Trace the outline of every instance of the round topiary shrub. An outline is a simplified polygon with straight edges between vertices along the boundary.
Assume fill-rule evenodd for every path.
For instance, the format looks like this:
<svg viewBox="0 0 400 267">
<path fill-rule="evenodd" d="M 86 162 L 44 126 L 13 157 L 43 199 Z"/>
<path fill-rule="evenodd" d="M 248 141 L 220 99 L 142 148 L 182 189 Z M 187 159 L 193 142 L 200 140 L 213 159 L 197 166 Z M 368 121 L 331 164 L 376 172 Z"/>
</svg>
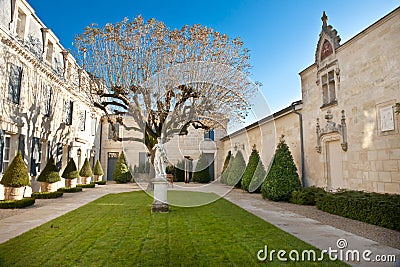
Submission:
<svg viewBox="0 0 400 267">
<path fill-rule="evenodd" d="M 68 188 L 72 188 L 76 187 L 77 178 L 79 178 L 79 174 L 75 163 L 73 159 L 71 158 L 68 162 L 68 163 L 62 175 L 62 177 L 66 179 L 65 182 L 65 187 Z"/>
<path fill-rule="evenodd" d="M 261 189 L 263 198 L 266 198 L 275 201 L 288 201 L 291 196 L 293 191 L 298 190 L 301 188 L 296 166 L 294 163 L 293 158 L 289 149 L 287 145 L 284 140 L 284 136 L 281 137 L 274 156 L 271 167 Z"/>
<path fill-rule="evenodd" d="M 236 155 L 232 161 L 232 165 L 227 176 L 227 184 L 231 186 L 236 186 L 234 187 L 240 188 L 241 186 L 241 181 L 243 173 L 246 167 L 246 164 L 242 154 L 239 150 L 236 154 Z"/>
<path fill-rule="evenodd" d="M 20 151 L 18 151 L 18 152 L 5 172 L 3 177 L 0 183 L 6 187 L 21 187 L 30 185 L 30 177 L 22 157 L 22 155 Z"/>
<path fill-rule="evenodd" d="M 68 163 L 61 176 L 66 179 L 72 179 L 79 178 L 79 173 L 78 173 L 76 165 L 73 159 L 71 158 L 68 162 Z"/>
<path fill-rule="evenodd" d="M 92 170 L 90 166 L 89 160 L 86 157 L 83 165 L 79 173 L 80 176 L 83 177 L 89 177 L 93 176 L 93 174 Z"/>
<path fill-rule="evenodd" d="M 249 192 L 260 192 L 262 183 L 266 176 L 266 172 L 263 164 L 261 160 L 260 159 L 259 153 L 256 149 L 256 146 L 254 145 L 247 165 L 242 177 L 241 186 L 242 189 Z"/>
<path fill-rule="evenodd" d="M 126 162 L 126 160 L 123 152 L 121 152 L 121 153 L 116 164 L 116 166 L 113 175 L 113 180 L 118 183 L 129 183 L 132 178 L 132 176 Z"/>
<path fill-rule="evenodd" d="M 198 161 L 196 167 L 195 171 L 193 175 L 193 181 L 199 183 L 209 183 L 211 179 L 209 169 L 209 162 L 205 156 L 203 152 L 200 156 Z"/>
<path fill-rule="evenodd" d="M 61 180 L 55 161 L 53 157 L 51 157 L 47 162 L 45 167 L 39 175 L 37 179 L 39 182 L 53 183 L 57 182 Z"/>
<path fill-rule="evenodd" d="M 94 167 L 93 172 L 94 175 L 104 175 L 104 172 L 101 165 L 99 160 L 97 160 Z"/>
</svg>

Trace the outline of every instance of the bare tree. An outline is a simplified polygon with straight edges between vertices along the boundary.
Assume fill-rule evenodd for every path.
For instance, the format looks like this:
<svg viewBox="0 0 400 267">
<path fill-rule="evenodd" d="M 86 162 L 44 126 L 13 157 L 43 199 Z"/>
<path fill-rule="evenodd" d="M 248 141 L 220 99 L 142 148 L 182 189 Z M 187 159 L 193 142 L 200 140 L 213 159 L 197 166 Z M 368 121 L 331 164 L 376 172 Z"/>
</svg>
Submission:
<svg viewBox="0 0 400 267">
<path fill-rule="evenodd" d="M 247 78 L 249 69 L 249 50 L 245 48 L 240 38 L 233 39 L 212 29 L 198 24 L 171 30 L 161 22 L 151 19 L 146 22 L 140 15 L 132 21 L 125 19 L 120 22 L 99 27 L 93 24 L 85 28 L 84 33 L 77 35 L 75 44 L 79 52 L 77 58 L 85 70 L 91 74 L 92 81 L 90 90 L 99 101 L 93 100 L 96 106 L 108 114 L 114 113 L 121 117 L 116 120 L 127 129 L 141 132 L 140 137 L 131 139 L 144 143 L 151 155 L 151 163 L 155 162 L 153 147 L 159 136 L 166 142 L 176 134 L 186 134 L 188 126 L 205 129 L 220 127 L 222 122 L 245 119 L 250 106 L 248 101 L 257 87 Z M 125 125 L 122 114 L 134 117 L 135 125 Z"/>
</svg>

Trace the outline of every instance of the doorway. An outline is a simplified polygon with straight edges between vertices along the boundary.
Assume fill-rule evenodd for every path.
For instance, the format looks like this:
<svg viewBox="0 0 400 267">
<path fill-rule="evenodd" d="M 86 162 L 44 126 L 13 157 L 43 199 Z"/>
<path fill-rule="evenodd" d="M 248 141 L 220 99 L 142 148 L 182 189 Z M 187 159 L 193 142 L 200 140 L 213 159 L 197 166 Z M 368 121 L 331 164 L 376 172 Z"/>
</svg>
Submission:
<svg viewBox="0 0 400 267">
<path fill-rule="evenodd" d="M 108 152 L 107 172 L 107 181 L 112 181 L 113 179 L 113 175 L 118 159 L 119 153 L 117 152 Z"/>
<path fill-rule="evenodd" d="M 344 188 L 343 172 L 342 165 L 342 150 L 340 140 L 336 140 L 334 141 L 326 142 L 326 155 L 327 177 L 327 190 L 336 190 L 340 188 Z"/>
</svg>

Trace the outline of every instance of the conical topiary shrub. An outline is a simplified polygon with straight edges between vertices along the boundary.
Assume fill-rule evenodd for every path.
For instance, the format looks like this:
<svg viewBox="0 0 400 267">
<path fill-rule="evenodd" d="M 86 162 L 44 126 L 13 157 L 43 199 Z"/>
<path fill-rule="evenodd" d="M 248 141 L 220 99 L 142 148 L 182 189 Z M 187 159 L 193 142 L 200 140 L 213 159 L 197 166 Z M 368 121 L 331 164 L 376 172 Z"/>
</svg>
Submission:
<svg viewBox="0 0 400 267">
<path fill-rule="evenodd" d="M 67 188 L 71 188 L 76 187 L 76 182 L 78 177 L 79 179 L 79 173 L 78 173 L 76 165 L 73 159 L 71 158 L 68 162 L 68 163 L 62 174 L 62 177 L 66 179 L 65 182 L 65 187 Z"/>
<path fill-rule="evenodd" d="M 193 175 L 193 181 L 199 183 L 206 183 L 210 182 L 211 179 L 209 169 L 209 162 L 205 156 L 203 152 L 200 156 L 196 166 L 195 171 Z"/>
<path fill-rule="evenodd" d="M 241 188 L 249 192 L 260 192 L 261 190 L 261 186 L 264 179 L 265 179 L 266 173 L 265 169 L 255 145 L 254 145 L 247 165 L 242 178 L 241 184 Z"/>
<path fill-rule="evenodd" d="M 294 190 L 299 190 L 301 187 L 301 185 L 297 171 L 296 165 L 294 163 L 293 158 L 289 149 L 287 145 L 284 140 L 283 134 L 275 152 L 271 167 L 261 189 L 263 197 L 275 201 L 288 201 L 290 198 Z"/>
<path fill-rule="evenodd" d="M 225 159 L 222 171 L 221 173 L 221 177 L 220 182 L 226 184 L 226 178 L 229 171 L 229 166 L 230 166 L 233 159 L 233 157 L 231 151 L 229 151 Z"/>
<path fill-rule="evenodd" d="M 88 159 L 86 157 L 83 165 L 79 173 L 79 174 L 82 179 L 82 184 L 86 184 L 90 183 L 90 177 L 94 176 Z"/>
<path fill-rule="evenodd" d="M 234 186 L 240 188 L 241 186 L 241 181 L 243 173 L 246 167 L 246 164 L 242 154 L 241 151 L 238 151 L 232 162 L 232 165 L 229 171 L 229 173 L 227 177 L 227 184 L 231 186 Z"/>
<path fill-rule="evenodd" d="M 0 183 L 0 184 L 4 185 L 5 189 L 4 193 L 5 197 L 5 200 L 19 200 L 23 198 L 24 187 L 30 184 L 30 177 L 24 162 L 20 150 L 17 154 L 11 163 L 8 167 Z"/>
<path fill-rule="evenodd" d="M 44 192 L 53 192 L 57 190 L 57 184 L 53 184 L 61 180 L 55 161 L 53 157 L 51 157 L 47 162 L 45 167 L 41 172 L 37 179 L 37 181 L 41 182 L 41 191 Z"/>
<path fill-rule="evenodd" d="M 99 181 L 101 180 L 101 176 L 105 175 L 104 174 L 104 172 L 102 168 L 101 164 L 99 160 L 97 160 L 94 167 L 93 172 L 93 176 L 94 174 L 95 181 Z"/>
<path fill-rule="evenodd" d="M 118 183 L 127 183 L 131 181 L 132 176 L 127 165 L 124 154 L 122 151 L 121 153 L 116 164 L 115 170 L 113 174 L 113 180 Z"/>
</svg>

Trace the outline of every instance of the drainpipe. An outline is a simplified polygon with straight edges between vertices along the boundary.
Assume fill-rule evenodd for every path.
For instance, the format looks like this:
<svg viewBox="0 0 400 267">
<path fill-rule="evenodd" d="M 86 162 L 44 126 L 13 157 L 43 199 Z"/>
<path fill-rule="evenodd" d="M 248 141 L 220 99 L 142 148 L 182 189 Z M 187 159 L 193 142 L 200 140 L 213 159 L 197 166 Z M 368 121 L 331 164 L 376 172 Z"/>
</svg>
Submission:
<svg viewBox="0 0 400 267">
<path fill-rule="evenodd" d="M 99 158 L 98 158 L 101 164 L 101 158 L 102 144 L 103 146 L 102 141 L 102 135 L 103 129 L 102 118 L 100 116 L 100 137 L 99 152 Z"/>
<path fill-rule="evenodd" d="M 293 112 L 299 116 L 300 137 L 300 142 L 301 148 L 300 146 L 301 158 L 301 181 L 303 188 L 305 185 L 305 167 L 304 150 L 303 131 L 303 122 L 302 115 L 300 112 L 296 111 L 296 106 L 302 104 L 302 101 L 300 100 L 298 101 L 296 101 L 291 104 L 292 110 Z"/>
</svg>

